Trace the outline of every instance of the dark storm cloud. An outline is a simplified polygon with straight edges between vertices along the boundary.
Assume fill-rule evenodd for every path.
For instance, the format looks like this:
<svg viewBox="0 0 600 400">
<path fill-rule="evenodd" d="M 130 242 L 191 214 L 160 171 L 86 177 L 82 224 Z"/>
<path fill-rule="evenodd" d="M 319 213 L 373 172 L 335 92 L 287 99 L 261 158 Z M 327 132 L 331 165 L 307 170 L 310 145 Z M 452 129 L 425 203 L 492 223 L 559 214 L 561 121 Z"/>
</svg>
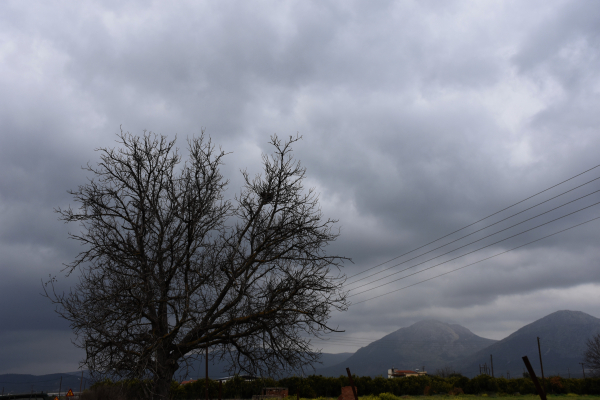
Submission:
<svg viewBox="0 0 600 400">
<path fill-rule="evenodd" d="M 295 154 L 308 169 L 308 185 L 318 188 L 325 216 L 339 219 L 343 234 L 328 250 L 354 259 L 344 270 L 349 276 L 429 242 L 595 165 L 600 138 L 597 134 L 600 79 L 597 68 L 600 9 L 594 2 L 492 2 L 264 2 L 255 3 L 221 2 L 163 4 L 142 2 L 86 3 L 65 7 L 40 2 L 27 8 L 16 2 L 2 4 L 0 36 L 0 102 L 0 288 L 0 320 L 8 320 L 7 335 L 25 332 L 23 338 L 34 342 L 45 326 L 68 336 L 65 323 L 51 313 L 52 307 L 40 297 L 41 279 L 57 274 L 81 250 L 65 234 L 79 228 L 58 223 L 53 209 L 73 203 L 66 191 L 85 182 L 86 173 L 78 167 L 97 160 L 96 147 L 113 146 L 119 127 L 136 134 L 145 129 L 177 137 L 182 148 L 186 136 L 199 134 L 202 128 L 228 152 L 224 173 L 230 180 L 229 196 L 239 191 L 241 169 L 259 173 L 261 152 L 269 152 L 268 137 L 275 132 L 283 136 L 299 132 L 304 138 L 295 148 Z M 569 308 L 592 313 L 598 281 L 597 225 L 593 223 L 511 253 L 382 298 L 351 307 L 347 313 L 333 315 L 333 321 L 350 334 L 374 338 L 421 319 L 432 318 L 461 323 L 479 333 L 509 333 L 532 320 L 559 309 Z M 371 292 L 374 296 L 435 276 L 593 217 L 594 207 L 548 226 Z M 600 200 L 596 194 L 510 231 L 514 233 Z M 527 213 L 519 221 L 599 188 L 597 182 Z M 515 208 L 516 212 L 600 174 L 595 171 Z M 28 372 L 32 362 L 3 354 L 14 372 Z M 532 306 L 515 311 L 511 303 L 524 301 Z M 509 236 L 509 232 L 480 242 L 484 245 Z M 61 289 L 73 282 L 60 277 Z"/>
</svg>

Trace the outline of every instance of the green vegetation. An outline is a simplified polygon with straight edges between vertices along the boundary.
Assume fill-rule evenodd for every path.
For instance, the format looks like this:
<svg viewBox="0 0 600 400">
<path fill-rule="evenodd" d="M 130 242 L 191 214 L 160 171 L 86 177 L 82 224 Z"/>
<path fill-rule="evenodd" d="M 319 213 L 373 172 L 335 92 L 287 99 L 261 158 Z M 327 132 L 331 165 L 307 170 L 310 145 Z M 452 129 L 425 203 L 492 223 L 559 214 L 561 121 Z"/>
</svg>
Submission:
<svg viewBox="0 0 600 400">
<path fill-rule="evenodd" d="M 418 396 L 449 397 L 456 400 L 478 397 L 509 397 L 516 400 L 533 400 L 538 398 L 532 381 L 528 378 L 509 379 L 501 378 L 493 378 L 487 375 L 481 375 L 471 379 L 459 375 L 446 378 L 434 376 L 423 376 L 393 379 L 364 377 L 353 377 L 361 400 L 398 400 Z M 297 392 L 301 399 L 319 400 L 336 399 L 340 395 L 342 387 L 350 385 L 347 375 L 334 378 L 312 375 L 305 378 L 293 377 L 277 380 L 268 378 L 249 382 L 237 378 L 224 383 L 221 388 L 222 399 L 248 399 L 261 392 L 262 387 L 288 387 L 291 400 L 295 400 Z M 577 400 L 600 400 L 600 378 L 568 379 L 556 376 L 545 379 L 549 398 L 564 398 L 577 397 Z M 92 391 L 117 390 L 130 400 L 148 398 L 142 381 L 123 381 L 115 383 L 106 380 L 93 386 Z M 172 383 L 170 392 L 173 399 L 203 399 L 205 395 L 205 379 L 200 379 L 192 383 L 181 385 L 176 382 Z M 209 380 L 209 397 L 214 400 L 219 398 L 219 382 Z"/>
<path fill-rule="evenodd" d="M 435 395 L 431 397 L 438 397 L 456 400 L 478 400 L 484 397 L 506 397 L 511 399 L 509 400 L 535 400 L 539 399 L 539 395 L 509 395 L 505 394 L 491 395 L 486 394 L 476 395 L 463 394 L 454 396 L 450 395 Z M 384 393 L 377 396 L 373 395 L 363 396 L 359 396 L 359 400 L 413 400 L 417 399 L 422 400 L 424 396 L 396 396 L 388 393 Z M 578 400 L 600 400 L 600 395 L 586 395 L 568 394 L 566 395 L 549 395 L 546 397 L 550 400 L 566 400 L 567 397 L 574 397 Z M 315 399 L 307 398 L 300 398 L 300 400 L 337 400 L 337 398 L 319 397 Z"/>
</svg>

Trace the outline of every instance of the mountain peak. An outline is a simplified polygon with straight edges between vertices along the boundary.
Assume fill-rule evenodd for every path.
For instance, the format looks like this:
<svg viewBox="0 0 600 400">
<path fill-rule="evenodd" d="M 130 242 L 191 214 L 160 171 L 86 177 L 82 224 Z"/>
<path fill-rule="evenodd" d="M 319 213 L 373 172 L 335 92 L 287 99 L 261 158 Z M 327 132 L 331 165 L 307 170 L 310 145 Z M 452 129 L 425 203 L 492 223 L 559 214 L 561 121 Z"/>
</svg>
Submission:
<svg viewBox="0 0 600 400">
<path fill-rule="evenodd" d="M 349 366 L 353 373 L 373 376 L 384 375 L 389 368 L 395 367 L 403 369 L 425 368 L 434 371 L 438 368 L 442 368 L 463 356 L 471 354 L 494 343 L 494 340 L 479 337 L 466 328 L 456 324 L 450 324 L 435 320 L 422 320 L 407 327 L 401 328 L 362 348 L 344 362 L 344 366 Z M 320 369 L 316 373 L 327 375 L 338 376 L 343 369 L 341 365 L 333 367 Z"/>
<path fill-rule="evenodd" d="M 520 373 L 523 368 L 521 357 L 527 355 L 531 358 L 538 359 L 538 337 L 543 358 L 544 368 L 547 376 L 554 374 L 561 374 L 565 375 L 579 371 L 578 364 L 581 360 L 586 347 L 586 339 L 596 333 L 600 333 L 600 319 L 580 311 L 560 310 L 543 317 L 519 329 L 507 337 L 470 357 L 460 364 L 461 371 L 467 375 L 473 375 L 477 373 L 478 365 L 489 359 L 489 355 L 493 354 L 495 367 L 499 371 L 512 371 L 512 373 Z"/>
<path fill-rule="evenodd" d="M 435 320 L 422 320 L 407 327 L 401 328 L 381 339 L 393 339 L 401 341 L 405 340 L 412 341 L 429 341 L 439 343 L 463 342 L 467 341 L 484 342 L 487 344 L 492 344 L 493 340 L 488 339 L 477 336 L 468 329 L 458 324 L 451 324 Z"/>
</svg>

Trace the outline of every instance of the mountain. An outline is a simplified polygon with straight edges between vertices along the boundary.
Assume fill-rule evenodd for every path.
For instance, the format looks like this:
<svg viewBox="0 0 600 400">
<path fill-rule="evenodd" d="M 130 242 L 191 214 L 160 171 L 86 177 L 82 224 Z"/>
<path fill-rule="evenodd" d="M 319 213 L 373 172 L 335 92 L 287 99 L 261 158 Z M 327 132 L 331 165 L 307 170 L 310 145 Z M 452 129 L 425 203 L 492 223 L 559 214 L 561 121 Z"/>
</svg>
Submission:
<svg viewBox="0 0 600 400">
<path fill-rule="evenodd" d="M 418 322 L 408 327 L 402 328 L 362 348 L 342 363 L 329 367 L 317 368 L 316 373 L 326 376 L 337 376 L 346 374 L 345 368 L 349 367 L 353 374 L 375 376 L 380 375 L 387 376 L 387 370 L 393 367 L 399 369 L 409 369 L 424 368 L 432 374 L 435 370 L 448 366 L 493 344 L 495 340 L 487 339 L 476 335 L 466 328 L 456 324 L 449 324 L 432 320 Z"/>
<path fill-rule="evenodd" d="M 545 377 L 559 374 L 563 376 L 582 377 L 581 364 L 586 346 L 586 339 L 595 334 L 600 333 L 600 319 L 582 312 L 565 310 L 555 312 L 523 327 L 504 339 L 493 344 L 458 363 L 455 367 L 467 376 L 473 376 L 479 373 L 479 365 L 486 363 L 490 366 L 490 354 L 493 355 L 494 375 L 498 376 L 505 375 L 508 371 L 511 377 L 521 377 L 524 370 L 523 356 L 527 355 L 537 375 L 541 376 L 537 339 L 539 336 Z"/>
<path fill-rule="evenodd" d="M 192 361 L 190 367 L 185 375 L 185 369 L 181 368 L 175 375 L 175 379 L 181 381 L 185 379 L 200 379 L 205 377 L 205 361 L 201 359 L 201 360 Z M 320 368 L 332 366 L 344 361 L 354 353 L 340 353 L 336 354 L 328 353 L 321 353 L 320 359 L 320 363 L 315 363 L 314 368 Z M 225 361 L 214 360 L 214 362 L 209 361 L 209 377 L 213 379 L 221 378 L 231 375 L 227 369 L 228 363 Z M 315 372 L 309 367 L 305 372 L 310 375 Z"/>
<path fill-rule="evenodd" d="M 5 394 L 11 394 L 37 392 L 43 391 L 46 392 L 58 392 L 60 388 L 64 395 L 70 388 L 74 391 L 79 391 L 80 385 L 80 377 L 64 373 L 58 373 L 54 374 L 43 375 L 15 374 L 4 374 L 0 375 L 0 384 Z M 84 380 L 84 385 L 91 386 Z"/>
</svg>

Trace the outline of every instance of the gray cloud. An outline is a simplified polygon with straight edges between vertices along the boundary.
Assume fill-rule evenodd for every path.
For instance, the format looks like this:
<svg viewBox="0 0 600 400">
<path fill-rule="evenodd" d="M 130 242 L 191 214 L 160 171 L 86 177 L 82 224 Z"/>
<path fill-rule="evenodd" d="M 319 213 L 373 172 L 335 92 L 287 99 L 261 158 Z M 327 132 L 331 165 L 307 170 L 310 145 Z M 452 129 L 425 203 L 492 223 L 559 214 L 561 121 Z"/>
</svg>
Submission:
<svg viewBox="0 0 600 400">
<path fill-rule="evenodd" d="M 60 274 L 61 265 L 72 260 L 80 248 L 67 238 L 67 231 L 79 229 L 59 223 L 52 209 L 73 203 L 66 191 L 86 181 L 80 166 L 97 161 L 96 147 L 112 146 L 120 125 L 134 134 L 146 129 L 183 139 L 203 129 L 228 152 L 224 173 L 231 181 L 229 196 L 240 190 L 240 169 L 259 172 L 261 152 L 268 152 L 268 135 L 304 135 L 294 152 L 308 169 L 308 185 L 319 189 L 325 215 L 340 219 L 342 234 L 329 250 L 354 259 L 344 270 L 349 276 L 427 243 L 597 164 L 599 76 L 597 68 L 600 9 L 596 4 L 560 1 L 487 3 L 460 1 L 444 2 L 337 2 L 179 3 L 175 6 L 131 1 L 61 7 L 40 2 L 26 8 L 18 2 L 1 4 L 0 50 L 0 198 L 0 317 L 9 336 L 28 331 L 15 346 L 23 351 L 19 363 L 4 349 L 0 356 L 13 363 L 10 372 L 31 372 L 33 352 L 25 343 L 70 333 L 41 296 L 41 279 Z M 527 323 L 559 309 L 574 309 L 594 314 L 598 283 L 595 222 L 486 262 L 350 308 L 347 313 L 334 315 L 332 321 L 356 337 L 374 338 L 421 319 L 434 318 L 460 323 L 485 336 L 500 338 Z M 415 283 L 596 216 L 593 208 L 467 257 L 373 291 L 375 295 Z M 514 208 L 515 212 L 599 175 L 592 172 Z M 595 183 L 522 215 L 521 220 L 599 188 Z M 540 223 L 600 200 L 595 195 L 540 218 Z M 49 361 L 38 372 L 55 372 L 57 368 L 77 369 L 77 353 L 60 365 Z M 467 248 L 465 252 L 520 231 L 515 229 Z M 354 348 L 326 345 L 324 350 L 353 352 Z M 61 290 L 72 281 L 60 278 Z M 522 230 L 536 225 L 537 220 L 522 225 Z"/>
</svg>

